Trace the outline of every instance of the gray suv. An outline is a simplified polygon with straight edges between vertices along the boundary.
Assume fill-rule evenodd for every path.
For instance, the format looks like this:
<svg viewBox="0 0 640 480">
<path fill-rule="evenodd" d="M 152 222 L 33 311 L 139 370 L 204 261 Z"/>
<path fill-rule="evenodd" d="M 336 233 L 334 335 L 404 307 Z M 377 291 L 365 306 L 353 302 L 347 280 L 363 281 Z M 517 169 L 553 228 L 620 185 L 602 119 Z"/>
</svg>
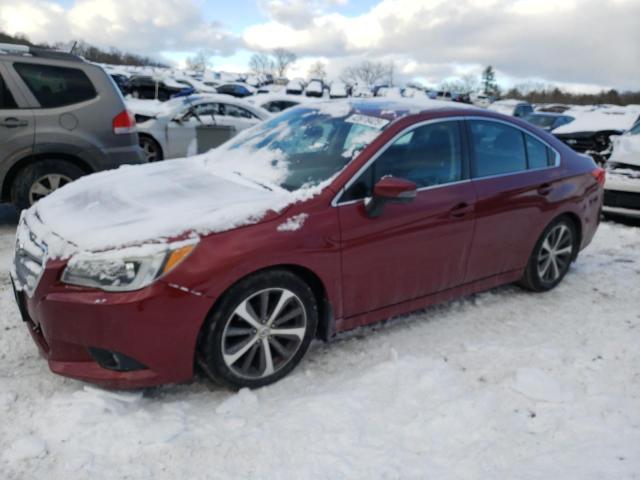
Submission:
<svg viewBox="0 0 640 480">
<path fill-rule="evenodd" d="M 18 45 L 0 44 L 0 202 L 10 201 L 19 209 L 27 208 L 40 198 L 83 175 L 128 164 L 145 163 L 145 158 L 138 145 L 138 136 L 133 115 L 127 111 L 121 94 L 109 75 L 100 67 L 87 62 L 77 56 L 67 53 Z"/>
</svg>

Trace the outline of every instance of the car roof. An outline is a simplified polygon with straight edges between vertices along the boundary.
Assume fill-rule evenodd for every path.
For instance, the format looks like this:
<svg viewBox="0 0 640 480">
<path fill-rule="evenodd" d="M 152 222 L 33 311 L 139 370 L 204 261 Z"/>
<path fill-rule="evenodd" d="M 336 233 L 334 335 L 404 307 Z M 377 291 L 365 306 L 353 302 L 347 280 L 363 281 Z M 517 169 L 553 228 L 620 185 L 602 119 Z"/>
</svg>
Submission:
<svg viewBox="0 0 640 480">
<path fill-rule="evenodd" d="M 402 116 L 442 111 L 449 111 L 458 113 L 463 110 L 470 111 L 484 112 L 485 110 L 479 108 L 471 105 L 430 99 L 426 97 L 398 98 L 381 97 L 367 98 L 353 98 L 341 100 L 337 100 L 323 101 L 308 105 L 309 108 L 315 108 L 319 106 L 322 110 L 339 110 L 341 105 L 347 104 L 351 106 L 351 111 L 363 114 L 385 118 L 392 120 Z"/>
</svg>

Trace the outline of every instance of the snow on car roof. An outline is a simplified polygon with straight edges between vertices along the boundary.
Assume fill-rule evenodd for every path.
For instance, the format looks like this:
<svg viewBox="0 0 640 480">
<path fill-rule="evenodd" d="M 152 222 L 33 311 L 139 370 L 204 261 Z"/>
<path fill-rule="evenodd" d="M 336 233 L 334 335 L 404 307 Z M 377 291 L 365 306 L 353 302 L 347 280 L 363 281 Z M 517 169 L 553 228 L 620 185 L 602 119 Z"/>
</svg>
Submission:
<svg viewBox="0 0 640 480">
<path fill-rule="evenodd" d="M 451 110 L 455 109 L 468 110 L 482 110 L 477 107 L 467 104 L 431 99 L 427 97 L 417 97 L 407 98 L 406 97 L 377 97 L 368 99 L 362 98 L 353 98 L 349 99 L 328 101 L 323 103 L 338 105 L 346 103 L 355 111 L 385 118 L 394 119 L 402 116 L 438 110 Z"/>
<path fill-rule="evenodd" d="M 622 132 L 631 128 L 638 119 L 639 113 L 636 109 L 619 107 L 617 108 L 600 108 L 595 110 L 587 111 L 580 109 L 572 108 L 564 112 L 565 115 L 569 115 L 575 118 L 573 122 L 561 126 L 554 130 L 554 134 L 562 134 L 582 132 L 591 132 L 613 130 Z"/>
</svg>

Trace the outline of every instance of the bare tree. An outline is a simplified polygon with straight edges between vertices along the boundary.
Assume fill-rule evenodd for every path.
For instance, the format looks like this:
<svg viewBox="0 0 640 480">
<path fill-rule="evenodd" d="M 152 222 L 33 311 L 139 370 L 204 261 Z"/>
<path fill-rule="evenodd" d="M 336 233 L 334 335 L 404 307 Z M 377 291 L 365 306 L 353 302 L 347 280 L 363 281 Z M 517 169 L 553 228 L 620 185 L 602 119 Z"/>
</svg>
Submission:
<svg viewBox="0 0 640 480">
<path fill-rule="evenodd" d="M 395 65 L 393 61 L 390 61 L 387 66 L 387 74 L 388 80 L 387 82 L 389 86 L 394 86 L 394 81 Z"/>
<path fill-rule="evenodd" d="M 266 54 L 262 53 L 254 53 L 251 57 L 249 63 L 249 67 L 253 73 L 257 74 L 261 74 L 272 73 L 275 67 L 274 61 Z"/>
<path fill-rule="evenodd" d="M 282 48 L 277 48 L 272 52 L 275 62 L 275 66 L 279 77 L 284 77 L 289 66 L 296 61 L 297 57 L 294 53 Z"/>
<path fill-rule="evenodd" d="M 325 64 L 321 61 L 316 61 L 309 69 L 308 75 L 312 79 L 323 79 L 327 76 Z"/>
<path fill-rule="evenodd" d="M 381 62 L 374 62 L 366 60 L 359 64 L 348 67 L 344 70 L 341 76 L 342 80 L 348 83 L 361 83 L 367 85 L 373 85 L 380 81 L 390 81 L 394 71 L 389 66 Z"/>
<path fill-rule="evenodd" d="M 475 75 L 471 74 L 467 74 L 461 77 L 449 80 L 441 83 L 440 88 L 441 90 L 446 91 L 460 93 L 467 93 L 479 91 L 482 85 L 480 79 Z"/>
<path fill-rule="evenodd" d="M 211 66 L 210 57 L 212 56 L 203 50 L 201 50 L 192 57 L 187 58 L 186 63 L 188 69 L 193 70 L 197 72 L 204 72 L 207 68 Z"/>
</svg>

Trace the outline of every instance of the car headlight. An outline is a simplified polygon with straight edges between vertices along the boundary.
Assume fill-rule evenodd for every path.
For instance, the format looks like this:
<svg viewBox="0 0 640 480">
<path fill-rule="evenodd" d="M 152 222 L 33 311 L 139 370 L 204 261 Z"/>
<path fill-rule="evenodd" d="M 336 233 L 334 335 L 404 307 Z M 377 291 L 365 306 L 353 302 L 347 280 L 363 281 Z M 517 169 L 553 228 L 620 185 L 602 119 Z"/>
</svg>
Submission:
<svg viewBox="0 0 640 480">
<path fill-rule="evenodd" d="M 161 276 L 169 272 L 177 265 L 195 248 L 195 242 L 182 242 L 170 245 L 148 245 L 98 253 L 84 252 L 74 255 L 69 261 L 61 277 L 63 283 L 115 292 L 132 291 L 144 288 L 152 283 Z"/>
</svg>

